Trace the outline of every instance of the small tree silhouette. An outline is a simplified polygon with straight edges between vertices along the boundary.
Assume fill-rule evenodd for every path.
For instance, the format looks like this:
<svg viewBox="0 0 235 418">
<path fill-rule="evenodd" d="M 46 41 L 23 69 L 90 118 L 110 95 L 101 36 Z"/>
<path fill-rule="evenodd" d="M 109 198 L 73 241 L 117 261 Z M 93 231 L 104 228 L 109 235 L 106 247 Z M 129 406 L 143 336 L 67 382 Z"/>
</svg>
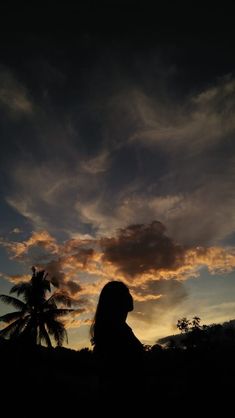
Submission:
<svg viewBox="0 0 235 418">
<path fill-rule="evenodd" d="M 201 318 L 197 316 L 194 316 L 192 320 L 192 324 L 191 322 L 192 328 L 193 330 L 197 330 L 201 329 L 201 324 L 200 326 Z"/>
<path fill-rule="evenodd" d="M 190 320 L 189 320 L 185 317 L 182 318 L 177 321 L 177 328 L 183 333 L 187 333 L 189 331 L 191 323 Z"/>
<path fill-rule="evenodd" d="M 33 273 L 29 282 L 21 282 L 11 288 L 10 293 L 15 293 L 19 296 L 22 295 L 23 301 L 14 297 L 6 295 L 0 295 L 0 300 L 10 305 L 14 306 L 17 310 L 14 312 L 6 314 L 0 317 L 0 321 L 10 324 L 0 331 L 0 336 L 11 339 L 21 339 L 35 345 L 43 342 L 50 347 L 52 346 L 50 335 L 53 337 L 58 346 L 62 346 L 65 339 L 68 343 L 67 333 L 63 322 L 59 321 L 58 317 L 66 315 L 73 311 L 73 309 L 57 308 L 57 302 L 61 303 L 66 306 L 71 306 L 71 299 L 67 293 L 63 291 L 56 291 L 47 299 L 46 297 L 48 292 L 51 292 L 51 285 L 44 270 L 38 271 L 33 267 L 32 269 Z"/>
<path fill-rule="evenodd" d="M 198 347 L 201 343 L 203 337 L 204 331 L 204 326 L 200 326 L 201 318 L 197 316 L 194 316 L 192 320 L 193 321 L 191 321 L 185 317 L 182 318 L 178 320 L 177 324 L 177 328 L 179 328 L 182 334 L 184 334 L 183 342 L 187 348 L 193 348 Z"/>
</svg>

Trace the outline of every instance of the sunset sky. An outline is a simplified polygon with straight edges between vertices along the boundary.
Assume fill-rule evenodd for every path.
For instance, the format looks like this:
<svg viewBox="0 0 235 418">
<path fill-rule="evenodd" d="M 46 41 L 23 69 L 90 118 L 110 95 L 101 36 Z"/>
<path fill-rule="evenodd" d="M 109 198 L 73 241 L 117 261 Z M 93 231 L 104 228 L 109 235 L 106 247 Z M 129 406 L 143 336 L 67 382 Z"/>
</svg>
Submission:
<svg viewBox="0 0 235 418">
<path fill-rule="evenodd" d="M 235 319 L 235 77 L 234 26 L 231 13 L 222 11 L 216 6 L 210 11 L 187 9 L 184 16 L 175 6 L 150 10 L 144 1 L 141 7 L 132 2 L 114 1 L 112 6 L 93 4 L 68 10 L 44 11 L 35 9 L 35 19 L 27 29 L 21 26 L 25 10 L 8 17 L 9 26 L 1 29 L 0 46 L 0 132 L 1 138 L 0 215 L 0 293 L 8 293 L 13 284 L 30 278 L 32 265 L 46 269 L 61 287 L 70 292 L 76 309 L 68 322 L 69 347 L 78 348 L 90 345 L 89 329 L 101 288 L 108 280 L 117 279 L 126 282 L 134 298 L 134 310 L 128 317 L 128 322 L 139 339 L 145 344 L 153 344 L 160 338 L 177 332 L 176 323 L 181 316 L 200 316 L 204 324 Z M 12 309 L 0 303 L 0 315 Z"/>
</svg>

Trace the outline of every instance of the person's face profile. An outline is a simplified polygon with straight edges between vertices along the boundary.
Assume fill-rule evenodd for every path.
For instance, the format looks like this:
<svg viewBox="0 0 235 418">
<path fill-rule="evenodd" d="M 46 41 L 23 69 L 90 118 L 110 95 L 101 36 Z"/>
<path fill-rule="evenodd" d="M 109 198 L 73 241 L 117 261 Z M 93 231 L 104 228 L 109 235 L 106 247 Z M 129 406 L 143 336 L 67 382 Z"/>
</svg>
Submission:
<svg viewBox="0 0 235 418">
<path fill-rule="evenodd" d="M 132 311 L 134 308 L 133 304 L 133 300 L 132 296 L 128 290 L 128 312 Z"/>
</svg>

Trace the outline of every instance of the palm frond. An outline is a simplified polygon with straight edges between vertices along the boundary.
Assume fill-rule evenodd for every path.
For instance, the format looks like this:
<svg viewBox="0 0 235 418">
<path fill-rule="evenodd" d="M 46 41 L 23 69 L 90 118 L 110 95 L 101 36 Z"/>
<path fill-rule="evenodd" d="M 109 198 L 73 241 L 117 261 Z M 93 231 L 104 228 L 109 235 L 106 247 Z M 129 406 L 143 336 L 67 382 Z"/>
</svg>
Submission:
<svg viewBox="0 0 235 418">
<path fill-rule="evenodd" d="M 72 309 L 47 309 L 49 310 L 45 310 L 39 314 L 41 319 L 42 320 L 47 323 L 47 321 L 56 320 L 57 318 L 58 317 L 65 316 L 69 314 L 75 310 Z"/>
<path fill-rule="evenodd" d="M 60 316 L 68 315 L 69 313 L 74 312 L 74 309 L 67 309 L 58 308 L 54 310 L 49 311 L 55 316 L 55 317 Z"/>
<path fill-rule="evenodd" d="M 51 283 L 48 279 L 44 278 L 43 281 L 44 288 L 50 292 L 51 290 Z"/>
<path fill-rule="evenodd" d="M 37 318 L 33 316 L 32 315 L 32 314 L 28 316 L 27 321 L 25 321 L 25 324 L 23 329 L 22 330 L 21 335 L 24 340 L 34 344 L 38 343 L 37 342 Z"/>
<path fill-rule="evenodd" d="M 56 291 L 47 301 L 47 302 L 51 302 L 52 301 L 61 303 L 66 306 L 70 307 L 72 302 L 71 298 L 67 292 L 65 291 Z"/>
<path fill-rule="evenodd" d="M 1 294 L 0 296 L 0 300 L 5 303 L 11 305 L 12 305 L 17 309 L 26 310 L 27 305 L 22 301 L 18 299 L 11 296 Z"/>
<path fill-rule="evenodd" d="M 26 316 L 25 318 L 21 318 L 13 322 L 9 325 L 0 331 L 0 336 L 5 337 L 13 338 L 14 337 L 18 337 L 23 329 L 24 329 L 26 322 L 27 324 L 28 319 Z"/>
<path fill-rule="evenodd" d="M 53 297 L 53 294 L 50 298 L 44 301 L 42 309 L 43 307 L 44 311 L 46 309 L 57 309 L 57 306 L 55 301 Z"/>
<path fill-rule="evenodd" d="M 48 347 L 52 347 L 51 341 L 49 335 L 47 331 L 44 323 L 42 321 L 39 326 L 39 341 L 41 345 L 41 341 L 45 341 L 45 342 Z"/>
<path fill-rule="evenodd" d="M 44 313 L 49 315 L 49 317 L 56 318 L 54 317 L 68 315 L 69 313 L 74 312 L 74 309 L 63 308 L 49 309 L 51 308 L 44 310 Z"/>
<path fill-rule="evenodd" d="M 10 293 L 17 293 L 18 296 L 22 294 L 27 295 L 28 295 L 31 290 L 32 286 L 30 282 L 21 282 L 15 285 L 11 288 Z"/>
<path fill-rule="evenodd" d="M 17 319 L 19 319 L 23 317 L 24 313 L 24 311 L 18 311 L 10 313 L 4 315 L 0 317 L 0 321 L 4 322 L 9 323 Z"/>
<path fill-rule="evenodd" d="M 65 339 L 68 344 L 68 338 L 66 330 L 63 323 L 59 321 L 54 319 L 50 319 L 49 321 L 48 319 L 46 324 L 50 335 L 51 334 L 53 336 L 58 346 L 62 346 Z"/>
<path fill-rule="evenodd" d="M 23 337 L 25 330 L 30 320 L 30 315 L 25 316 L 27 317 L 21 319 L 19 322 L 18 327 L 14 330 L 13 331 L 10 336 L 11 339 L 22 337 Z"/>
</svg>

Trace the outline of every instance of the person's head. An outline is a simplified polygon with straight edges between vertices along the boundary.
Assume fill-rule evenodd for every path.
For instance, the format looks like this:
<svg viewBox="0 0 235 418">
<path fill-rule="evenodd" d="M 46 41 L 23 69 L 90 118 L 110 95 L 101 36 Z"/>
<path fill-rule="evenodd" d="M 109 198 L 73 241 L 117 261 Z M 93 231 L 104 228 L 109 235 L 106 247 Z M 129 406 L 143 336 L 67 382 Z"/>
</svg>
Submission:
<svg viewBox="0 0 235 418">
<path fill-rule="evenodd" d="M 133 310 L 133 300 L 128 288 L 123 282 L 119 281 L 109 281 L 102 289 L 100 294 L 97 308 L 105 314 L 113 316 L 113 315 L 126 314 L 126 316 L 128 312 Z"/>
<path fill-rule="evenodd" d="M 127 286 L 123 282 L 119 281 L 109 281 L 102 289 L 99 298 L 98 302 L 95 316 L 92 328 L 92 332 L 94 339 L 95 337 L 96 329 L 107 326 L 112 326 L 112 324 L 116 324 L 121 323 L 125 321 L 128 313 L 133 310 L 133 299 L 131 295 Z"/>
</svg>

